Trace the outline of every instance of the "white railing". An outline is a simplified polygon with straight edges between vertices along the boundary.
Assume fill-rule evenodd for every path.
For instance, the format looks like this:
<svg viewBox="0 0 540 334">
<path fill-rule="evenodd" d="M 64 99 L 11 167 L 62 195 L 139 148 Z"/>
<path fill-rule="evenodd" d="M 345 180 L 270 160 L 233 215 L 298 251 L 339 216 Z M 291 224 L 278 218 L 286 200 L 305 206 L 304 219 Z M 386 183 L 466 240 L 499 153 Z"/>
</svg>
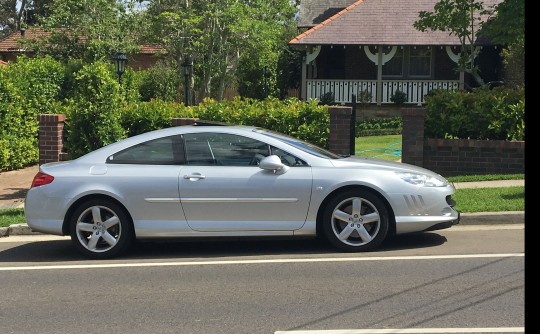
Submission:
<svg viewBox="0 0 540 334">
<path fill-rule="evenodd" d="M 377 80 L 333 80 L 307 79 L 306 98 L 309 99 L 313 98 L 319 100 L 326 94 L 330 92 L 334 92 L 334 102 L 339 103 L 351 103 L 352 95 L 355 94 L 358 102 L 363 91 L 371 94 L 371 103 L 377 103 Z M 382 85 L 381 103 L 392 103 L 391 98 L 398 90 L 404 92 L 407 96 L 407 103 L 420 104 L 424 102 L 424 97 L 431 91 L 436 89 L 453 90 L 459 88 L 459 80 L 383 80 Z"/>
</svg>

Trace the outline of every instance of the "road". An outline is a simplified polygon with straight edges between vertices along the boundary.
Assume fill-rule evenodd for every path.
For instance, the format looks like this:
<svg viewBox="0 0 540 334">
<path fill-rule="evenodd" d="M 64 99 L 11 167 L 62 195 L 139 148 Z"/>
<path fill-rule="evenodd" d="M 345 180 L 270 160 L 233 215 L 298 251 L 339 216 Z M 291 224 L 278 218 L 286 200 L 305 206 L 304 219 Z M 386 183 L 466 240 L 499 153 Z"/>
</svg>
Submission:
<svg viewBox="0 0 540 334">
<path fill-rule="evenodd" d="M 377 251 L 368 253 L 337 253 L 330 247 L 312 240 L 141 243 L 133 252 L 119 259 L 104 261 L 84 260 L 71 247 L 70 241 L 64 238 L 10 237 L 0 239 L 0 274 L 2 285 L 0 320 L 2 333 L 277 333 L 336 333 L 512 333 L 525 331 L 525 259 L 524 224 L 491 226 L 456 226 L 449 229 L 415 235 L 400 236 Z"/>
</svg>

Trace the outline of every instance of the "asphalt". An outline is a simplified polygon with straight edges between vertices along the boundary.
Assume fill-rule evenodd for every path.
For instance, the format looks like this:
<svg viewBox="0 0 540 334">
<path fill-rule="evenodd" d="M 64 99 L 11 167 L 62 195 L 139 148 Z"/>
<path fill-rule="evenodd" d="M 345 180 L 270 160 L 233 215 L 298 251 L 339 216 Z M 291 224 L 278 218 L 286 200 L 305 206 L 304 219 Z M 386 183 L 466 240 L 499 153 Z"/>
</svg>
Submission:
<svg viewBox="0 0 540 334">
<path fill-rule="evenodd" d="M 459 225 L 490 225 L 499 224 L 503 225 L 508 224 L 525 224 L 525 211 L 503 211 L 499 212 L 461 213 Z M 468 182 L 454 183 L 455 189 L 474 188 L 512 187 L 515 186 L 525 186 L 525 180 L 501 180 L 499 181 Z M 7 227 L 0 228 L 0 237 L 17 236 L 32 236 L 41 237 L 46 235 L 41 233 L 32 231 L 27 224 L 17 224 Z M 24 201 L 20 201 L 16 207 L 23 208 L 24 206 Z M 0 209 L 14 207 L 0 204 Z"/>
</svg>

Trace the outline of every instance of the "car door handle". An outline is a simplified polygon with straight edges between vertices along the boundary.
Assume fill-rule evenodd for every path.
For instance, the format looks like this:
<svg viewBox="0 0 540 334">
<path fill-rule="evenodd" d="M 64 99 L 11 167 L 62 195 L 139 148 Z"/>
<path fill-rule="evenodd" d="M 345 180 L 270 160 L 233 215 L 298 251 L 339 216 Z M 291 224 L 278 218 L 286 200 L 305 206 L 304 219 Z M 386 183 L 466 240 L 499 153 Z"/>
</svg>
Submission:
<svg viewBox="0 0 540 334">
<path fill-rule="evenodd" d="M 183 179 L 188 179 L 194 181 L 199 179 L 203 179 L 207 178 L 203 175 L 197 174 L 194 174 L 190 175 L 184 175 Z"/>
</svg>

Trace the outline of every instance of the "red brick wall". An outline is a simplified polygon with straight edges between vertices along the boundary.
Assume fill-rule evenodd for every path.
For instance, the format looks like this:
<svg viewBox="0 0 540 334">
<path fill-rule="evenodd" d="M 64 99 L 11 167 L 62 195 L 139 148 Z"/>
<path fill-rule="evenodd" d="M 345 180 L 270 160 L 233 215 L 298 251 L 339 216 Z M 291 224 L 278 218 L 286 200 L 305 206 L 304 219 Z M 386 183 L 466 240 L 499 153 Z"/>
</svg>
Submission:
<svg viewBox="0 0 540 334">
<path fill-rule="evenodd" d="M 492 140 L 488 141 L 457 139 L 424 139 L 424 108 L 403 108 L 402 162 L 427 168 L 444 176 L 490 174 L 516 174 L 525 172 L 525 141 L 514 141 Z M 39 164 L 64 160 L 67 153 L 63 153 L 63 131 L 65 119 L 65 115 L 59 114 L 43 114 L 38 116 L 39 122 Z M 329 106 L 330 122 L 329 149 L 334 153 L 346 155 L 350 154 L 351 144 L 350 122 L 353 108 L 345 106 Z M 177 118 L 172 121 L 173 126 L 193 124 L 198 118 Z"/>
<path fill-rule="evenodd" d="M 63 130 L 66 117 L 62 114 L 41 114 L 38 116 L 39 128 L 39 165 L 46 163 L 60 161 L 62 156 L 63 144 Z"/>
<path fill-rule="evenodd" d="M 434 139 L 424 138 L 424 118 L 425 112 L 424 108 L 403 108 L 402 161 L 408 163 L 426 168 L 445 176 L 495 174 L 516 174 L 525 173 L 525 141 L 485 140 L 449 139 Z"/>
<path fill-rule="evenodd" d="M 350 154 L 351 138 L 350 128 L 352 111 L 352 107 L 338 106 L 330 106 L 329 109 L 330 119 L 329 150 L 337 154 L 341 154 L 346 155 Z"/>
</svg>

